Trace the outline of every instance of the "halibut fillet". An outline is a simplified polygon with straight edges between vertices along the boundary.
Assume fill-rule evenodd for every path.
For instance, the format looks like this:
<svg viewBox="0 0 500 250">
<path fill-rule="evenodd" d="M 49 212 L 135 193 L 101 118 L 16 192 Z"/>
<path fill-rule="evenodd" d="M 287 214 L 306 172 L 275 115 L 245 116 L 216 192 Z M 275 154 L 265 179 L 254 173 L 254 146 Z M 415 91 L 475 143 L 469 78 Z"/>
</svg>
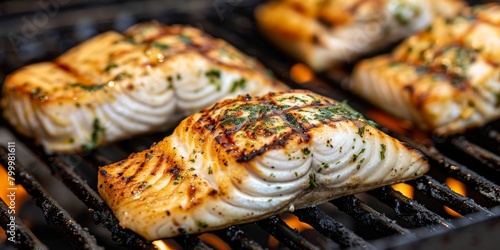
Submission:
<svg viewBox="0 0 500 250">
<path fill-rule="evenodd" d="M 463 0 L 442 0 L 438 1 L 424 0 L 311 0 L 307 1 L 299 0 L 278 0 L 265 3 L 256 8 L 255 16 L 257 24 L 263 35 L 284 51 L 307 64 L 316 71 L 324 70 L 333 65 L 346 62 L 352 62 L 361 56 L 378 51 L 428 26 L 436 15 L 452 16 L 465 6 Z"/>
<path fill-rule="evenodd" d="M 458 133 L 500 118 L 500 5 L 493 4 L 465 9 L 455 18 L 438 17 L 429 28 L 409 38 L 396 48 L 392 53 L 361 61 L 354 69 L 351 90 L 395 116 L 412 121 L 417 127 L 443 135 Z"/>
<path fill-rule="evenodd" d="M 308 91 L 295 90 L 252 97 L 248 95 L 222 101 L 183 120 L 172 134 L 147 150 L 131 155 L 125 160 L 100 168 L 98 175 L 98 191 L 114 212 L 122 227 L 130 229 L 150 240 L 174 236 L 187 233 L 199 233 L 257 220 L 287 211 L 314 205 L 339 197 L 419 177 L 430 167 L 421 154 L 403 143 L 381 132 L 359 114 L 344 104 Z"/>
<path fill-rule="evenodd" d="M 183 117 L 207 107 L 222 99 L 246 93 L 261 94 L 287 88 L 266 74 L 266 70 L 255 60 L 246 56 L 224 41 L 215 39 L 195 28 L 177 25 L 167 26 L 152 22 L 133 26 L 123 34 L 112 31 L 101 34 L 77 46 L 53 61 L 30 65 L 20 69 L 8 76 L 4 84 L 1 103 L 4 116 L 20 133 L 33 138 L 49 152 L 58 151 L 72 151 L 82 148 L 91 149 L 101 144 L 164 128 L 170 123 L 175 124 Z"/>
</svg>

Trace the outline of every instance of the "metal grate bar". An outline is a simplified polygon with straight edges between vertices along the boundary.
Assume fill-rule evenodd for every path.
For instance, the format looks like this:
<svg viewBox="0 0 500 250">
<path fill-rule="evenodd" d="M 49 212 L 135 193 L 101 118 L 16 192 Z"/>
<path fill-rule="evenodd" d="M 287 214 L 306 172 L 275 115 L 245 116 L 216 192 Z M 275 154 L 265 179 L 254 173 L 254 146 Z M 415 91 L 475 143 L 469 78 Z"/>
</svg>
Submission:
<svg viewBox="0 0 500 250">
<path fill-rule="evenodd" d="M 227 243 L 234 249 L 251 250 L 261 250 L 264 248 L 256 242 L 243 232 L 239 227 L 235 226 L 231 226 L 226 229 L 213 232 Z"/>
<path fill-rule="evenodd" d="M 15 235 L 15 241 L 13 242 L 15 246 L 21 249 L 30 249 L 43 250 L 48 249 L 32 232 L 22 221 L 21 219 L 16 216 L 14 221 L 15 225 L 14 227 Z M 11 223 L 10 217 L 15 215 L 9 214 L 9 208 L 5 202 L 0 198 L 0 224 L 5 231 L 8 231 L 11 226 L 7 224 Z M 9 235 L 6 236 L 9 237 Z"/>
<path fill-rule="evenodd" d="M 295 249 L 300 250 L 305 249 L 318 250 L 320 249 L 309 242 L 288 226 L 280 217 L 275 215 L 263 220 L 258 221 L 257 224 L 266 231 L 272 235 L 279 241 L 284 244 L 291 249 Z"/>
<path fill-rule="evenodd" d="M 95 238 L 72 218 L 67 211 L 62 208 L 44 189 L 40 184 L 30 173 L 26 172 L 23 166 L 19 162 L 15 161 L 15 166 L 16 182 L 21 184 L 32 197 L 39 208 L 41 208 L 45 216 L 47 222 L 57 226 L 60 230 L 71 242 L 75 248 L 82 249 L 103 249 L 97 243 Z M 0 146 L 0 164 L 7 166 L 8 164 L 8 152 L 6 148 Z"/>
<path fill-rule="evenodd" d="M 471 157 L 475 159 L 485 166 L 494 170 L 500 173 L 500 157 L 472 143 L 467 140 L 462 136 L 456 137 L 451 138 L 451 144 L 457 149 L 465 153 Z"/>
<path fill-rule="evenodd" d="M 446 170 L 450 176 L 468 184 L 468 186 L 473 188 L 485 197 L 490 202 L 493 204 L 500 204 L 500 188 L 499 186 L 461 164 L 443 155 L 434 147 L 428 147 L 419 143 L 417 143 L 413 140 L 405 136 L 399 135 L 394 135 L 394 133 L 389 133 L 393 136 L 408 143 L 413 147 L 426 155 L 433 166 L 441 167 Z"/>
<path fill-rule="evenodd" d="M 125 246 L 140 248 L 154 247 L 140 236 L 129 230 L 124 229 L 120 227 L 118 221 L 109 207 L 102 199 L 79 175 L 74 172 L 73 168 L 58 157 L 45 157 L 45 161 L 51 166 L 53 171 L 59 176 L 64 184 L 82 201 L 89 207 L 89 210 L 96 224 L 101 223 L 112 233 L 113 240 Z"/>
<path fill-rule="evenodd" d="M 494 215 L 485 208 L 477 204 L 470 198 L 461 196 L 453 191 L 447 186 L 440 183 L 428 175 L 424 175 L 424 176 L 415 180 L 408 182 L 413 186 L 427 195 L 435 199 L 441 203 L 451 208 L 459 213 L 463 214 L 467 214 L 471 213 L 480 212 L 489 216 Z"/>
<path fill-rule="evenodd" d="M 370 244 L 350 230 L 343 225 L 337 222 L 330 217 L 322 211 L 315 207 L 307 207 L 309 208 L 300 209 L 295 211 L 294 214 L 298 216 L 300 220 L 307 223 L 313 227 L 319 232 L 339 244 L 341 248 L 352 248 L 375 249 Z"/>
<path fill-rule="evenodd" d="M 375 230 L 385 236 L 396 234 L 405 235 L 415 238 L 414 234 L 409 231 L 409 230 L 402 227 L 397 224 L 396 221 L 390 219 L 383 214 L 378 212 L 354 196 L 349 196 L 343 197 L 330 201 L 333 204 L 341 210 L 365 224 L 368 225 Z"/>
<path fill-rule="evenodd" d="M 212 250 L 213 248 L 209 246 L 202 241 L 197 237 L 193 235 L 183 235 L 181 236 L 175 237 L 174 240 L 185 249 L 208 250 Z"/>
<path fill-rule="evenodd" d="M 408 198 L 403 195 L 399 192 L 393 189 L 392 187 L 387 186 L 374 190 L 367 192 L 374 196 L 378 199 L 390 205 L 395 211 L 397 216 L 410 224 L 414 226 L 421 227 L 438 224 L 443 226 L 447 228 L 453 228 L 453 226 L 443 218 L 435 213 L 429 210 L 425 207 L 421 205 L 416 201 Z"/>
</svg>

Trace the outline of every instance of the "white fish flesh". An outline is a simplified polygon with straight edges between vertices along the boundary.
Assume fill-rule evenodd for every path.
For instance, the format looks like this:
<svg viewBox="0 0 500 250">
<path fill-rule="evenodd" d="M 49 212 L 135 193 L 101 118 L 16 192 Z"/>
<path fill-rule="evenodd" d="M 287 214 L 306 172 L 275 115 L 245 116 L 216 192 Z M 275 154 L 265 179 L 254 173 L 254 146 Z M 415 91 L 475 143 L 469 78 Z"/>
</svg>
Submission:
<svg viewBox="0 0 500 250">
<path fill-rule="evenodd" d="M 132 155 L 122 161 L 100 168 L 98 176 L 98 191 L 114 212 L 122 227 L 130 229 L 150 240 L 174 236 L 186 233 L 197 233 L 261 219 L 287 211 L 291 207 L 296 209 L 321 203 L 337 197 L 352 194 L 419 177 L 428 170 L 429 165 L 419 152 L 380 131 L 358 113 L 341 103 L 307 91 L 296 90 L 269 94 L 260 97 L 240 96 L 234 99 L 228 99 L 183 120 L 172 134 L 149 149 Z"/>
<path fill-rule="evenodd" d="M 4 84 L 2 106 L 4 116 L 20 133 L 36 139 L 48 152 L 59 151 L 70 151 L 93 147 L 143 133 L 166 128 L 170 122 L 173 126 L 183 117 L 207 107 L 220 100 L 246 93 L 257 94 L 286 89 L 282 84 L 267 75 L 266 70 L 255 60 L 246 56 L 227 43 L 219 39 L 215 39 L 195 28 L 176 25 L 168 26 L 153 22 L 133 26 L 123 34 L 111 31 L 99 35 L 79 45 L 57 58 L 52 62 L 39 63 L 22 68 L 8 76 Z"/>
<path fill-rule="evenodd" d="M 456 18 L 437 18 L 429 28 L 407 39 L 391 53 L 362 61 L 354 68 L 351 90 L 389 113 L 412 122 L 421 129 L 431 131 L 441 135 L 446 135 L 462 132 L 469 128 L 483 125 L 500 117 L 500 49 L 500 5 L 493 4 L 464 9 Z"/>
<path fill-rule="evenodd" d="M 278 0 L 263 4 L 256 9 L 255 15 L 260 31 L 277 46 L 289 54 L 306 63 L 312 68 L 317 71 L 325 70 L 333 65 L 346 62 L 352 62 L 361 56 L 378 51 L 428 26 L 436 15 L 454 16 L 465 4 L 460 0 L 443 0 L 439 1 L 423 0 L 311 0 L 307 1 L 299 0 Z"/>
</svg>

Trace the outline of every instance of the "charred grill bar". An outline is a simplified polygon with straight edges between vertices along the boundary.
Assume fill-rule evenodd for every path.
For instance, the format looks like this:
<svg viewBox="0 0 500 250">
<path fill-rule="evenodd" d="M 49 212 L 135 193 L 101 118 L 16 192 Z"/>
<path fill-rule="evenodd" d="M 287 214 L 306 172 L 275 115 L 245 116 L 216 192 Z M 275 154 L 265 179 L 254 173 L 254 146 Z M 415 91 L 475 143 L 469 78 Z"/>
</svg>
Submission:
<svg viewBox="0 0 500 250">
<path fill-rule="evenodd" d="M 416 191 L 416 198 L 411 200 L 389 186 L 370 191 L 362 195 L 342 197 L 324 205 L 334 206 L 363 229 L 341 222 L 322 206 L 300 209 L 293 212 L 300 220 L 312 226 L 323 241 L 332 241 L 337 248 L 389 248 L 403 243 L 417 246 L 428 238 L 438 238 L 435 234 L 436 229 L 444 233 L 458 232 L 470 224 L 470 216 L 479 222 L 473 225 L 485 231 L 495 225 L 493 229 L 499 231 L 498 224 L 500 220 L 500 191 L 499 182 L 500 150 L 499 121 L 459 136 L 445 137 L 431 136 L 433 146 L 426 145 L 411 137 L 383 128 L 386 132 L 423 152 L 430 161 L 432 170 L 426 175 L 416 180 L 408 182 Z M 122 159 L 133 152 L 148 148 L 153 141 L 159 141 L 166 133 L 150 135 L 145 139 L 135 138 L 99 149 L 91 154 L 71 155 L 46 155 L 38 148 L 30 148 L 31 152 L 37 155 L 37 167 L 47 167 L 60 182 L 85 204 L 95 224 L 110 232 L 113 240 L 122 246 L 133 249 L 151 249 L 155 246 L 130 230 L 122 229 L 111 210 L 97 193 L 95 185 L 98 167 Z M 278 78 L 295 88 L 307 88 L 338 100 L 349 99 L 349 104 L 363 113 L 368 114 L 371 108 L 363 101 L 343 90 L 339 79 L 325 73 L 304 84 L 297 84 L 290 78 L 289 69 L 295 62 L 279 53 L 258 37 L 248 6 L 228 6 L 233 8 L 222 17 L 216 13 L 199 19 L 182 14 L 167 12 L 155 18 L 166 23 L 187 23 L 198 26 L 214 36 L 223 38 L 251 56 L 256 57 L 270 68 Z M 101 243 L 85 228 L 90 225 L 71 217 L 68 212 L 51 197 L 29 170 L 18 163 L 17 168 L 17 182 L 24 187 L 47 218 L 47 222 L 55 225 L 64 237 L 78 249 L 114 248 Z M 292 249 L 322 249 L 321 245 L 288 226 L 281 216 L 273 216 L 259 222 L 235 226 L 212 232 L 233 248 L 252 249 L 263 249 L 267 247 L 260 237 L 274 236 L 282 245 Z M 48 249 L 20 218 L 16 217 L 16 235 L 18 242 L 16 246 L 22 249 Z M 214 249 L 212 245 L 195 235 L 178 236 L 172 240 L 185 249 Z M 442 182 L 449 177 L 462 181 L 474 194 L 467 197 L 457 194 Z M 1 200 L 0 205 L 0 225 L 6 230 L 8 221 L 8 206 Z M 450 220 L 442 210 L 442 206 L 447 206 L 461 214 L 464 218 Z M 0 163 L 7 167 L 7 151 L 3 146 L 0 150 Z M 67 27 L 56 30 L 66 36 L 73 31 Z M 18 141 L 28 144 L 29 139 L 16 134 Z M 110 24 L 104 24 L 99 29 L 110 29 Z M 5 126 L 10 132 L 15 133 L 12 127 Z M 1 119 L 1 127 L 8 123 Z M 378 240 L 386 240 L 385 244 L 379 244 Z M 493 243 L 498 238 L 489 238 Z M 456 240 L 451 234 L 451 241 Z"/>
</svg>

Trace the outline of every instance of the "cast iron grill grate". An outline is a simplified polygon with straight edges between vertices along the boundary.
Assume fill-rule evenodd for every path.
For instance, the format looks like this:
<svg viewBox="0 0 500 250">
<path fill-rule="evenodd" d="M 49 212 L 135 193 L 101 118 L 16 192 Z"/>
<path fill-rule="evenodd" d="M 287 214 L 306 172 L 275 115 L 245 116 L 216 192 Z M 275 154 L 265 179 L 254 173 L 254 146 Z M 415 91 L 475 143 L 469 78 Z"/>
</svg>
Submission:
<svg viewBox="0 0 500 250">
<path fill-rule="evenodd" d="M 484 227 L 489 222 L 500 222 L 499 156 L 500 152 L 499 121 L 462 135 L 447 137 L 430 136 L 431 146 L 410 136 L 382 127 L 384 131 L 413 146 L 423 152 L 431 162 L 432 170 L 421 178 L 407 183 L 416 190 L 416 199 L 410 199 L 388 186 L 359 195 L 352 195 L 333 200 L 320 206 L 296 210 L 292 214 L 311 226 L 318 236 L 308 237 L 287 225 L 282 216 L 273 216 L 267 219 L 245 225 L 235 226 L 212 232 L 232 248 L 253 249 L 264 249 L 268 247 L 258 237 L 273 236 L 284 246 L 290 249 L 361 248 L 371 249 L 392 247 L 408 244 L 416 245 L 421 240 L 438 233 L 451 233 L 475 221 L 483 222 Z M 135 138 L 99 149 L 91 153 L 46 155 L 39 148 L 29 147 L 31 153 L 37 156 L 37 167 L 47 167 L 55 177 L 84 204 L 92 218 L 92 224 L 97 224 L 111 232 L 111 238 L 121 246 L 132 249 L 151 249 L 155 246 L 130 230 L 122 229 L 110 209 L 96 192 L 96 179 L 98 167 L 124 158 L 133 152 L 148 148 L 153 142 L 161 140 L 168 132 L 163 132 L 139 138 Z M 278 78 L 294 88 L 306 88 L 339 100 L 348 99 L 350 105 L 369 116 L 373 110 L 371 106 L 342 89 L 342 83 L 335 75 L 323 74 L 304 84 L 297 84 L 290 77 L 289 71 L 294 61 L 278 53 L 258 36 L 248 8 L 233 8 L 223 21 L 220 16 L 215 14 L 200 19 L 177 13 L 169 13 L 168 19 L 161 16 L 156 19 L 169 23 L 187 23 L 200 27 L 214 36 L 223 38 L 248 54 L 257 58 L 269 67 Z M 47 222 L 54 225 L 59 229 L 61 237 L 65 238 L 77 249 L 115 248 L 99 241 L 87 228 L 90 223 L 71 217 L 69 212 L 50 195 L 33 175 L 32 170 L 16 162 L 16 181 L 24 187 L 47 218 Z M 20 218 L 16 216 L 16 246 L 22 249 L 43 249 L 47 248 Z M 175 237 L 168 240 L 185 249 L 214 249 L 213 245 L 197 235 Z M 464 183 L 471 194 L 468 198 L 457 194 L 443 183 L 446 178 L 454 178 Z M 6 230 L 10 215 L 6 200 L 0 202 L 0 225 Z M 30 140 L 19 135 L 3 119 L 0 127 L 5 128 L 16 136 L 16 141 L 30 146 Z M 458 219 L 450 219 L 443 210 L 443 206 L 450 207 L 465 217 Z M 335 213 L 345 213 L 348 218 L 363 226 L 363 230 L 336 217 Z M 0 164 L 8 167 L 8 150 L 0 146 Z M 72 28 L 65 27 L 54 30 L 64 36 L 72 32 Z M 103 23 L 98 29 L 109 29 L 109 23 Z M 339 210 L 332 214 L 331 209 L 332 205 Z"/>
</svg>

